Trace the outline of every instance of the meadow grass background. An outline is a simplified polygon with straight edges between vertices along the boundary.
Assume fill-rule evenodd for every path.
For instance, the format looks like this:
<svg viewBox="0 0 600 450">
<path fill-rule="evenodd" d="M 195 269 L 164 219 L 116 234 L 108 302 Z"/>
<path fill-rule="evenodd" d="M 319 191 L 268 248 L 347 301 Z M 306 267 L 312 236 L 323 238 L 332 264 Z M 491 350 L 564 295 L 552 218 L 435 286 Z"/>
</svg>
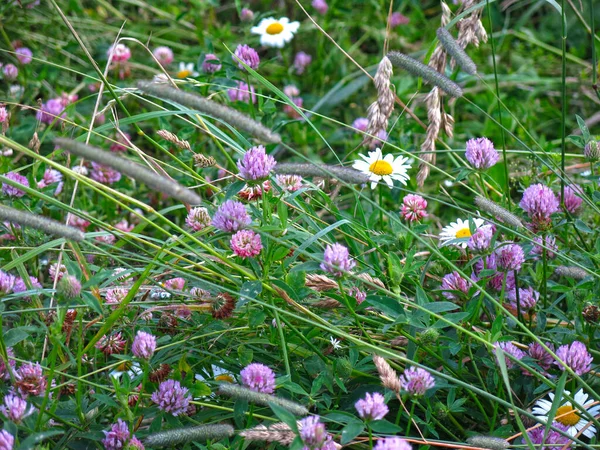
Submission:
<svg viewBox="0 0 600 450">
<path fill-rule="evenodd" d="M 189 206 L 126 176 L 111 184 L 92 179 L 93 166 L 53 143 L 60 136 L 114 151 L 176 181 L 197 194 L 211 217 L 226 200 L 242 200 L 246 182 L 235 163 L 261 141 L 238 127 L 186 105 L 138 91 L 137 83 L 166 73 L 178 80 L 179 63 L 192 64 L 193 71 L 177 83 L 178 88 L 232 107 L 280 135 L 282 141 L 265 147 L 280 165 L 292 162 L 348 166 L 370 150 L 353 124 L 379 96 L 372 80 L 387 50 L 399 51 L 427 64 L 438 44 L 435 31 L 441 25 L 442 5 L 436 1 L 330 1 L 324 14 L 308 2 L 118 1 L 25 1 L 0 4 L 0 99 L 9 114 L 0 137 L 2 183 L 15 187 L 5 174 L 16 171 L 30 181 L 22 197 L 3 189 L 2 204 L 66 223 L 69 212 L 87 222 L 84 241 L 76 242 L 5 222 L 0 251 L 2 273 L 20 277 L 25 290 L 6 292 L 1 301 L 3 396 L 17 389 L 32 412 L 21 420 L 3 409 L 3 429 L 14 438 L 14 448 L 115 448 L 103 441 L 118 419 L 149 448 L 157 432 L 201 425 L 232 424 L 236 433 L 224 437 L 182 432 L 184 442 L 172 448 L 317 448 L 295 437 L 296 418 L 291 412 L 243 397 L 218 394 L 219 383 L 241 383 L 240 372 L 251 363 L 265 364 L 275 372 L 278 397 L 294 400 L 322 419 L 334 441 L 345 448 L 368 449 L 392 435 L 404 437 L 415 447 L 498 448 L 540 445 L 544 433 L 562 444 L 595 449 L 598 438 L 579 435 L 571 439 L 552 421 L 561 405 L 581 389 L 597 404 L 599 202 L 597 161 L 585 157 L 584 147 L 594 144 L 600 119 L 596 58 L 598 6 L 591 0 L 450 2 L 450 33 L 456 37 L 458 21 L 479 13 L 488 39 L 465 49 L 479 69 L 474 77 L 448 64 L 445 73 L 463 88 L 462 98 L 442 97 L 441 108 L 454 119 L 453 135 L 441 131 L 436 142 L 436 160 L 423 187 L 416 181 L 429 119 L 425 99 L 433 87 L 405 70 L 395 68 L 390 82 L 398 100 L 391 115 L 382 152 L 409 158 L 408 184 L 372 188 L 333 176 L 305 177 L 301 190 L 286 192 L 271 174 L 271 192 L 244 204 L 263 246 L 257 258 L 240 258 L 230 248 L 231 235 L 209 226 L 197 232 L 185 224 Z M 558 195 L 576 182 L 582 205 L 572 211 L 557 210 L 547 228 L 513 227 L 498 210 L 486 211 L 474 204 L 476 196 L 488 198 L 527 224 L 531 220 L 519 205 L 525 189 L 540 182 Z M 505 276 L 497 291 L 487 283 L 497 271 L 475 268 L 497 247 L 515 242 L 526 256 L 517 276 L 519 286 L 540 293 L 536 305 L 524 315 L 511 309 Z M 490 248 L 482 254 L 437 241 L 442 228 L 457 220 L 480 217 L 497 227 Z M 381 355 L 400 376 L 411 366 L 428 370 L 436 384 L 420 396 L 384 387 L 372 355 Z M 286 17 L 301 24 L 293 39 L 280 49 L 262 46 L 251 28 L 267 17 Z M 151 399 L 165 378 L 181 382 L 191 402 L 185 413 L 174 416 Z M 491 139 L 501 158 L 486 171 L 474 170 L 465 157 L 466 141 L 481 137 Z M 340 278 L 322 269 L 325 248 L 335 242 L 345 245 L 357 267 Z M 383 420 L 362 420 L 353 405 L 372 392 L 384 393 L 389 412 Z M 245 430 L 278 422 L 289 424 L 288 442 L 263 442 L 239 435 Z M 399 212 L 407 194 L 418 194 L 427 201 L 427 216 L 416 222 L 406 221 Z M 231 56 L 242 43 L 257 50 L 261 62 L 255 70 L 241 70 Z M 150 360 L 133 355 L 131 347 L 140 329 L 158 338 Z M 593 361 L 555 360 L 557 348 L 581 341 Z M 547 428 L 532 413 L 532 406 L 549 392 L 556 394 Z M 532 343 L 551 351 L 551 366 L 497 344 L 509 342 L 524 353 Z M 82 285 L 75 296 L 48 272 L 57 262 Z M 65 98 L 65 112 L 41 122 L 36 113 L 54 98 Z M 108 48 L 117 43 L 127 46 L 132 56 L 122 63 L 108 62 Z M 257 102 L 231 100 L 240 81 L 254 86 Z M 465 291 L 442 290 L 443 277 L 455 271 L 467 283 Z M 174 60 L 162 68 L 151 54 L 159 45 L 172 48 Z M 47 168 L 60 171 L 63 183 L 39 187 Z M 41 373 L 26 379 L 42 391 L 22 385 L 27 363 L 40 363 Z M 211 74 L 201 69 L 207 53 L 216 55 L 222 68 Z M 298 51 L 309 54 L 313 60 L 300 75 L 293 62 Z M 157 131 L 165 129 L 190 145 L 181 149 Z M 533 245 L 535 237 L 554 236 L 557 247 Z M 23 65 L 14 50 L 31 48 L 32 61 Z M 390 12 L 403 14 L 406 23 L 388 27 Z M 123 343 L 112 352 L 99 344 L 110 337 Z M 598 427 L 598 421 L 577 405 L 579 418 Z M 198 167 L 199 155 L 215 158 L 212 167 Z M 498 437 L 499 441 L 466 441 L 480 435 Z M 11 63 L 19 71 L 14 80 L 5 67 Z M 253 19 L 243 21 L 243 7 L 253 11 Z"/>
</svg>

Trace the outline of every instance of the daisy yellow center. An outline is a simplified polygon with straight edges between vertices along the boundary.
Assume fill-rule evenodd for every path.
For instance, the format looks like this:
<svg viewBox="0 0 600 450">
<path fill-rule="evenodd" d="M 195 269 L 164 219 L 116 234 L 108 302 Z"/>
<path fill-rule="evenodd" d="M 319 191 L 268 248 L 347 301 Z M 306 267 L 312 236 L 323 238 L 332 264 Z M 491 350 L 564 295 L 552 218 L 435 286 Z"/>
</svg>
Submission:
<svg viewBox="0 0 600 450">
<path fill-rule="evenodd" d="M 460 238 L 471 237 L 471 232 L 468 226 L 457 231 L 455 236 L 457 237 L 455 238 Z"/>
<path fill-rule="evenodd" d="M 128 371 L 131 367 L 132 365 L 130 361 L 124 361 L 116 367 L 117 371 L 122 372 Z"/>
<path fill-rule="evenodd" d="M 559 407 L 556 413 L 556 421 L 557 421 L 564 425 L 571 426 L 575 425 L 579 422 L 580 418 L 576 411 L 572 406 L 568 405 L 563 406 Z"/>
<path fill-rule="evenodd" d="M 276 22 L 271 24 L 266 28 L 266 32 L 271 35 L 275 35 L 279 34 L 284 30 L 284 26 L 280 23 Z"/>
<path fill-rule="evenodd" d="M 218 381 L 224 381 L 229 383 L 233 383 L 234 381 L 233 377 L 231 375 L 227 374 L 223 374 L 215 377 L 215 380 Z"/>
<path fill-rule="evenodd" d="M 393 169 L 391 164 L 385 161 L 381 160 L 377 160 L 370 165 L 369 170 L 371 172 L 379 176 L 383 176 L 392 174 L 393 173 Z"/>
<path fill-rule="evenodd" d="M 181 70 L 177 73 L 177 77 L 181 79 L 189 77 L 192 73 L 192 71 L 186 69 L 182 69 L 184 70 Z"/>
</svg>

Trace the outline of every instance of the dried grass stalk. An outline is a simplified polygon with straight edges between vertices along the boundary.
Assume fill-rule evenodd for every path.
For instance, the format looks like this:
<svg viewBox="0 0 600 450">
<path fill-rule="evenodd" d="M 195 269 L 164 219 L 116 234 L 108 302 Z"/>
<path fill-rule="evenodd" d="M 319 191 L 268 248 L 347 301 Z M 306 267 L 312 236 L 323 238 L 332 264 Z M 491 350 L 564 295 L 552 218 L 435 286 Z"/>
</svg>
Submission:
<svg viewBox="0 0 600 450">
<path fill-rule="evenodd" d="M 330 298 L 325 298 L 327 299 L 320 300 L 316 302 L 311 304 L 311 307 L 315 307 L 327 309 L 332 309 L 337 308 L 342 306 L 342 304 L 338 301 L 334 299 Z"/>
<path fill-rule="evenodd" d="M 390 89 L 391 84 L 390 80 L 393 73 L 393 67 L 389 58 L 384 56 L 379 65 L 374 80 L 378 95 L 377 100 L 370 105 L 367 112 L 368 120 L 368 125 L 366 131 L 367 135 L 363 141 L 365 145 L 371 146 L 378 140 L 376 137 L 380 131 L 386 131 L 389 123 L 389 118 L 393 111 L 395 99 L 395 93 Z"/>
<path fill-rule="evenodd" d="M 188 141 L 179 138 L 174 134 L 167 130 L 162 129 L 157 131 L 157 134 L 164 139 L 170 142 L 176 146 L 184 150 L 191 150 L 191 147 Z"/>
<path fill-rule="evenodd" d="M 361 273 L 357 275 L 357 277 L 367 284 L 372 289 L 373 285 L 378 287 L 382 289 L 386 289 L 384 284 L 379 278 L 373 277 L 370 274 L 366 273 Z"/>
<path fill-rule="evenodd" d="M 305 283 L 306 287 L 313 289 L 319 292 L 329 290 L 338 289 L 338 283 L 334 280 L 324 275 L 314 274 L 307 274 Z"/>
<path fill-rule="evenodd" d="M 373 361 L 378 371 L 380 379 L 383 385 L 397 394 L 399 394 L 401 390 L 401 384 L 400 379 L 398 375 L 394 369 L 386 362 L 384 358 L 378 355 L 373 355 Z"/>
</svg>

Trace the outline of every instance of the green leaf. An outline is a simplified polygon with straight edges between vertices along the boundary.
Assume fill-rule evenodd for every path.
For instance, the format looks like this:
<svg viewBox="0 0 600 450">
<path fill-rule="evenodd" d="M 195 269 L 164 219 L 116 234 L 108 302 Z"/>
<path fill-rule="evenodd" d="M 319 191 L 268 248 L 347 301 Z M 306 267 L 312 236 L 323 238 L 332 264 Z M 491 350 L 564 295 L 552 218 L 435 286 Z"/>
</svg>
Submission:
<svg viewBox="0 0 600 450">
<path fill-rule="evenodd" d="M 243 284 L 241 288 L 239 293 L 240 295 L 239 306 L 242 306 L 252 299 L 255 299 L 262 291 L 262 283 L 259 281 L 248 281 Z"/>
<path fill-rule="evenodd" d="M 458 305 L 454 304 L 455 303 L 444 301 L 439 302 L 434 302 L 428 303 L 424 305 L 425 309 L 433 313 L 441 313 L 458 309 Z"/>
<path fill-rule="evenodd" d="M 400 259 L 396 253 L 388 253 L 387 263 L 390 280 L 393 286 L 398 286 L 401 284 L 403 277 L 403 266 Z"/>
<path fill-rule="evenodd" d="M 21 443 L 17 450 L 28 450 L 34 448 L 35 444 L 39 443 L 45 440 L 50 437 L 60 435 L 65 432 L 61 430 L 50 430 L 52 431 L 47 431 L 31 434 L 23 441 Z"/>
<path fill-rule="evenodd" d="M 593 232 L 593 230 L 585 224 L 582 220 L 578 219 L 576 219 L 574 223 L 575 228 L 576 228 L 580 231 L 588 234 Z"/>
<path fill-rule="evenodd" d="M 580 148 L 584 148 L 585 146 L 585 141 L 583 137 L 576 135 L 569 135 L 567 138 L 571 143 Z"/>
<path fill-rule="evenodd" d="M 345 445 L 352 441 L 354 438 L 361 434 L 365 427 L 365 425 L 362 421 L 354 420 L 346 425 L 342 430 L 340 444 Z"/>
<path fill-rule="evenodd" d="M 388 297 L 375 295 L 371 295 L 366 298 L 366 303 L 375 308 L 394 319 L 404 315 L 404 309 L 402 305 L 395 299 Z"/>
<path fill-rule="evenodd" d="M 245 428 L 245 414 L 248 409 L 248 401 L 243 399 L 237 398 L 234 404 L 233 418 L 236 424 L 239 428 Z"/>
<path fill-rule="evenodd" d="M 582 118 L 578 115 L 576 115 L 576 119 L 583 136 L 584 141 L 586 142 L 590 140 L 590 134 L 587 126 L 585 123 L 584 119 Z"/>
<path fill-rule="evenodd" d="M 239 345 L 237 350 L 238 358 L 242 366 L 245 366 L 251 363 L 253 359 L 253 353 L 252 349 L 250 349 L 243 345 Z"/>
<path fill-rule="evenodd" d="M 293 432 L 297 433 L 298 431 L 297 424 L 297 420 L 295 416 L 290 412 L 282 407 L 271 402 L 269 402 L 269 406 L 277 417 L 279 418 L 279 420 L 288 425 Z"/>
<path fill-rule="evenodd" d="M 18 343 L 28 338 L 29 338 L 29 333 L 24 330 L 22 326 L 17 328 L 14 328 L 9 330 L 5 333 L 3 337 L 6 347 L 13 347 Z"/>
<path fill-rule="evenodd" d="M 370 426 L 372 430 L 377 433 L 388 434 L 392 434 L 401 433 L 405 430 L 403 428 L 390 422 L 386 420 L 378 420 L 370 422 Z"/>
<path fill-rule="evenodd" d="M 564 370 L 561 377 L 558 381 L 556 387 L 554 395 L 555 395 L 552 405 L 548 414 L 548 418 L 545 429 L 544 436 L 544 442 L 547 437 L 557 412 L 558 408 L 560 407 L 563 400 L 563 395 L 568 373 Z"/>
</svg>

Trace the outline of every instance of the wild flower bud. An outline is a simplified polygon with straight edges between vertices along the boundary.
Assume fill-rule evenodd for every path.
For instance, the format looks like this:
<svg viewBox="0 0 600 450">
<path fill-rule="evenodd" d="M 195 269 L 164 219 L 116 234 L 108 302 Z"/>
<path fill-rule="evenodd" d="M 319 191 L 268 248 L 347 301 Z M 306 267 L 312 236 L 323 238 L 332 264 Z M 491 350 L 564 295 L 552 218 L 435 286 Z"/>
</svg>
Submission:
<svg viewBox="0 0 600 450">
<path fill-rule="evenodd" d="M 58 292 L 68 299 L 71 299 L 76 297 L 80 294 L 82 286 L 78 279 L 74 276 L 70 275 L 67 275 L 62 277 L 58 285 Z"/>
<path fill-rule="evenodd" d="M 599 159 L 600 159 L 600 142 L 595 140 L 591 140 L 585 145 L 584 149 L 584 153 L 585 157 L 591 161 L 595 161 Z"/>
</svg>

